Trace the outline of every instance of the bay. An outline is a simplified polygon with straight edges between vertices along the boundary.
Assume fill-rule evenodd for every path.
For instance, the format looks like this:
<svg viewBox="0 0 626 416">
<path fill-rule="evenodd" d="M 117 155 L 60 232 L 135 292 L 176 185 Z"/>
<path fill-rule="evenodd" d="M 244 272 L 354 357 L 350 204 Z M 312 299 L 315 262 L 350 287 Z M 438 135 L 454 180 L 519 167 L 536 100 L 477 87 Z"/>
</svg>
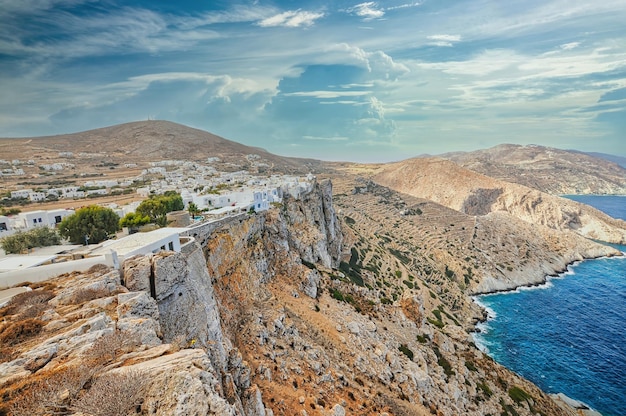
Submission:
<svg viewBox="0 0 626 416">
<path fill-rule="evenodd" d="M 562 392 L 568 396 L 584 402 L 606 416 L 626 415 L 626 332 L 623 327 L 626 317 L 626 257 L 614 257 L 586 261 L 570 266 L 569 271 L 539 287 L 519 289 L 513 292 L 481 296 L 476 300 L 487 308 L 491 319 L 480 325 L 481 333 L 475 335 L 476 343 L 487 351 L 495 360 L 532 381 L 545 391 L 552 393 Z M 626 219 L 626 197 L 616 196 L 577 196 L 570 198 L 586 203 L 604 211 L 613 217 Z M 626 246 L 617 246 L 621 250 L 626 252 Z"/>
</svg>

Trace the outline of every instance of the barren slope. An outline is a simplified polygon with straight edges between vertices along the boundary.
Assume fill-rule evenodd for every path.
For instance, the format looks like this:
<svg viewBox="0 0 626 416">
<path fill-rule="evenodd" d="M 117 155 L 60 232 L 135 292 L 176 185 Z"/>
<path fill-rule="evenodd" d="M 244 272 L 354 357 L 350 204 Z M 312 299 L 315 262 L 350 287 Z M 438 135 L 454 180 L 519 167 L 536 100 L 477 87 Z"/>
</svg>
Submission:
<svg viewBox="0 0 626 416">
<path fill-rule="evenodd" d="M 539 225 L 559 230 L 570 230 L 586 237 L 614 243 L 626 243 L 626 222 L 614 219 L 589 206 L 548 194 L 520 185 L 494 179 L 461 167 L 451 161 L 435 158 L 417 158 L 382 166 L 373 177 L 375 181 L 398 191 L 414 196 L 431 200 L 466 214 L 480 216 L 495 212 L 506 212 L 517 218 L 532 224 Z"/>
<path fill-rule="evenodd" d="M 318 161 L 286 158 L 272 154 L 262 149 L 243 145 L 220 137 L 207 132 L 167 121 L 140 121 L 71 134 L 30 138 L 0 139 L 0 153 L 5 160 L 19 159 L 23 160 L 34 159 L 38 156 L 48 158 L 57 156 L 58 152 L 66 152 L 100 154 L 102 159 L 109 158 L 117 162 L 128 163 L 126 162 L 143 163 L 172 159 L 176 160 L 203 161 L 210 157 L 220 157 L 224 162 L 235 163 L 243 169 L 250 163 L 244 156 L 254 154 L 258 155 L 271 167 L 286 170 L 298 170 L 305 171 L 318 165 Z"/>
<path fill-rule="evenodd" d="M 467 152 L 447 153 L 440 157 L 451 160 L 464 167 L 491 177 L 527 186 L 548 193 L 556 195 L 571 194 L 626 194 L 626 169 L 618 164 L 597 156 L 576 151 L 570 151 L 534 145 L 525 146 L 504 144 L 489 149 Z"/>
</svg>

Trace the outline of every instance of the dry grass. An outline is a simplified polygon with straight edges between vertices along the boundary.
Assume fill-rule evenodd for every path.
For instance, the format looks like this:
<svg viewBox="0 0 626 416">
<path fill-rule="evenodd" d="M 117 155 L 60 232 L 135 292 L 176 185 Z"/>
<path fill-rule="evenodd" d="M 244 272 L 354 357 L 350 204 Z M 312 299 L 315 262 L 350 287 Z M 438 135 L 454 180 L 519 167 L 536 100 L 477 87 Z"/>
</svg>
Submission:
<svg viewBox="0 0 626 416">
<path fill-rule="evenodd" d="M 68 406 L 72 398 L 76 396 L 94 374 L 93 368 L 85 365 L 62 367 L 51 371 L 38 372 L 36 377 L 31 377 L 22 382 L 1 391 L 3 399 L 7 405 L 5 409 L 12 416 L 63 414 L 68 414 Z"/>
<path fill-rule="evenodd" d="M 118 330 L 112 333 L 103 336 L 97 339 L 92 346 L 86 353 L 85 358 L 94 365 L 103 365 L 112 361 L 121 354 L 132 351 L 136 346 L 140 345 L 140 341 L 138 337 L 129 334 Z"/>
<path fill-rule="evenodd" d="M 11 315 L 20 315 L 20 318 L 33 318 L 38 316 L 40 312 L 46 309 L 47 307 L 48 300 L 52 299 L 55 295 L 52 291 L 44 289 L 45 290 L 33 290 L 17 294 L 10 300 L 6 306 L 0 309 L 0 317 Z"/>
<path fill-rule="evenodd" d="M 11 346 L 16 345 L 39 334 L 45 323 L 37 319 L 29 318 L 20 321 L 9 323 L 0 328 L 0 344 Z"/>
<path fill-rule="evenodd" d="M 109 289 L 103 288 L 98 289 L 92 288 L 84 288 L 76 291 L 72 297 L 71 303 L 76 304 L 81 304 L 92 300 L 101 298 L 109 296 L 113 293 L 108 290 Z"/>
<path fill-rule="evenodd" d="M 88 390 L 81 395 L 75 400 L 72 401 L 71 410 L 94 416 L 127 416 L 131 410 L 135 409 L 141 404 L 143 397 L 142 392 L 146 384 L 146 376 L 138 371 L 127 371 L 122 373 L 106 374 L 96 379 Z"/>
</svg>

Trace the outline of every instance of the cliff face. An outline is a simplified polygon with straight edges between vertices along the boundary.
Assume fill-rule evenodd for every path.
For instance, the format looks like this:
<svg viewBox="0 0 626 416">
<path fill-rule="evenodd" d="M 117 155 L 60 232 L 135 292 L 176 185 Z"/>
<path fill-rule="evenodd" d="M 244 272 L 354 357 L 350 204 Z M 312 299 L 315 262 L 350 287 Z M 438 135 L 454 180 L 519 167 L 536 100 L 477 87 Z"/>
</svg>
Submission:
<svg viewBox="0 0 626 416">
<path fill-rule="evenodd" d="M 341 184 L 339 200 L 341 213 L 334 212 L 330 182 L 319 183 L 301 199 L 286 198 L 281 206 L 262 214 L 240 217 L 204 233 L 197 231 L 197 245 L 187 245 L 182 253 L 163 253 L 126 260 L 122 272 L 99 267 L 84 275 L 64 275 L 31 292 L 29 298 L 1 310 L 4 320 L 0 332 L 3 342 L 12 334 L 20 334 L 0 356 L 0 389 L 7 411 L 13 415 L 63 413 L 170 415 L 341 415 L 345 414 L 450 415 L 520 414 L 575 415 L 560 408 L 535 386 L 497 364 L 477 350 L 466 331 L 482 314 L 466 295 L 460 264 L 450 261 L 456 255 L 425 234 L 417 243 L 434 249 L 411 249 L 409 233 L 422 227 L 459 227 L 459 234 L 483 235 L 490 245 L 500 242 L 491 221 L 475 224 L 474 218 L 435 204 L 403 197 L 380 186 L 347 182 Z M 478 267 L 469 272 L 469 286 L 477 284 L 476 274 L 488 272 Z M 517 402 L 510 389 L 522 390 L 529 399 Z M 445 244 L 464 245 L 461 236 Z M 107 407 L 111 402 L 126 406 L 121 410 Z"/>
</svg>

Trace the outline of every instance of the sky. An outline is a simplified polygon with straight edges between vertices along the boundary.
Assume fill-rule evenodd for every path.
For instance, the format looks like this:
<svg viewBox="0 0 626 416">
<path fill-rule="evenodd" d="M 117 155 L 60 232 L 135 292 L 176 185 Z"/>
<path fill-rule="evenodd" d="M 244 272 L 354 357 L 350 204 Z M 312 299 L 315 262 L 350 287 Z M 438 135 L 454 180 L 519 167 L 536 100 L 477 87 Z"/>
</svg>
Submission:
<svg viewBox="0 0 626 416">
<path fill-rule="evenodd" d="M 366 162 L 383 162 L 427 154 L 483 149 L 503 143 L 532 144 L 626 156 L 626 0 L 581 1 L 577 0 L 407 0 L 367 2 L 336 0 L 217 1 L 199 0 L 0 0 L 0 137 L 25 137 L 69 133 L 139 120 L 164 119 L 208 131 L 222 137 L 282 155 Z"/>
</svg>

